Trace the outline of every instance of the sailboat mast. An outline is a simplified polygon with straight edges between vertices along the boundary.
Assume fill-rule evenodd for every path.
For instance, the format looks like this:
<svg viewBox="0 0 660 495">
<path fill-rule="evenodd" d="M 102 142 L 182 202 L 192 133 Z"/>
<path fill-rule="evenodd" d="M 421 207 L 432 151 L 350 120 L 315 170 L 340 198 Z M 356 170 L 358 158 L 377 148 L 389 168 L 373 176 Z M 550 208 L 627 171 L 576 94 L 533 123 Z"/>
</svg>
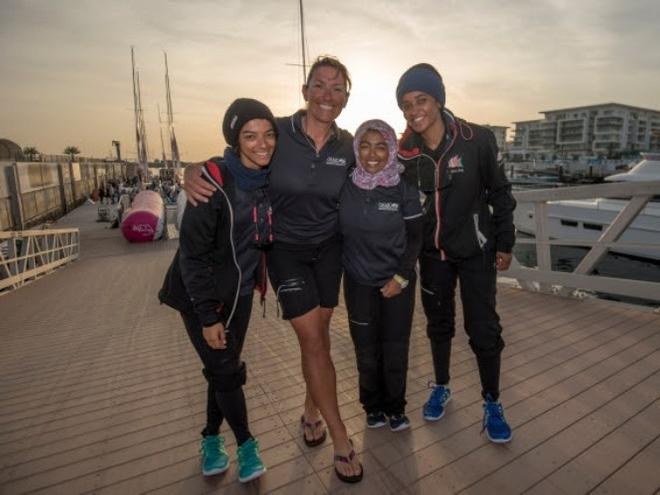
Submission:
<svg viewBox="0 0 660 495">
<path fill-rule="evenodd" d="M 166 168 L 168 168 L 168 164 L 165 151 L 163 135 L 162 130 L 162 125 L 161 114 L 159 104 L 157 104 L 157 105 L 159 128 L 161 146 L 162 156 L 162 160 L 165 165 Z"/>
<path fill-rule="evenodd" d="M 149 175 L 148 166 L 148 155 L 146 133 L 146 129 L 141 99 L 141 89 L 139 71 L 137 74 L 137 85 L 138 107 L 138 113 L 139 117 L 138 121 L 139 125 L 140 147 L 139 148 L 140 154 L 139 158 L 144 180 L 147 180 Z"/>
<path fill-rule="evenodd" d="M 301 37 L 302 57 L 303 79 L 303 84 L 307 84 L 307 79 L 306 66 L 307 68 L 306 59 L 305 39 L 304 28 L 304 21 L 303 4 L 303 0 L 299 0 L 300 18 Z"/>
<path fill-rule="evenodd" d="M 131 45 L 132 78 L 133 91 L 134 103 L 134 118 L 135 122 L 136 142 L 137 160 L 140 161 L 140 133 L 139 128 L 138 105 L 137 87 L 136 78 L 136 74 L 134 56 L 134 49 Z"/>
<path fill-rule="evenodd" d="M 169 72 L 167 55 L 164 51 L 165 71 L 166 96 L 168 119 L 168 129 L 170 142 L 172 162 L 173 168 L 178 169 L 180 168 L 180 157 L 174 129 L 173 118 L 173 113 L 171 93 L 169 77 Z"/>
<path fill-rule="evenodd" d="M 139 73 L 135 68 L 134 47 L 131 47 L 132 76 L 134 103 L 134 110 L 136 134 L 136 141 L 138 166 L 140 173 L 140 179 L 145 181 L 148 177 L 148 160 L 146 136 L 146 131 L 141 100 L 141 94 Z"/>
</svg>

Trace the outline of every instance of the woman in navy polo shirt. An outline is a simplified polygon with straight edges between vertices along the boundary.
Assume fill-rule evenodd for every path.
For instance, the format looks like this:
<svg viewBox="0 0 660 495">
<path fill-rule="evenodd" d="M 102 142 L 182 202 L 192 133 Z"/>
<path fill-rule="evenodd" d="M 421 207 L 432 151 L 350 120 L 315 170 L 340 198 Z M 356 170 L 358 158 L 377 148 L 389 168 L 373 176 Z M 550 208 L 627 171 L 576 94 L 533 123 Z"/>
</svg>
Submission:
<svg viewBox="0 0 660 495">
<path fill-rule="evenodd" d="M 349 324 L 358 363 L 360 399 L 367 415 L 367 427 L 374 428 L 385 426 L 388 416 L 391 431 L 397 431 L 409 428 L 409 421 L 405 414 L 405 395 L 408 364 L 408 351 L 415 297 L 415 265 L 422 243 L 422 212 L 418 190 L 400 179 L 403 166 L 397 161 L 397 141 L 395 131 L 382 120 L 370 120 L 363 123 L 356 132 L 354 143 L 356 166 L 342 192 L 340 203 L 340 224 L 343 237 L 344 292 L 349 318 Z"/>
</svg>

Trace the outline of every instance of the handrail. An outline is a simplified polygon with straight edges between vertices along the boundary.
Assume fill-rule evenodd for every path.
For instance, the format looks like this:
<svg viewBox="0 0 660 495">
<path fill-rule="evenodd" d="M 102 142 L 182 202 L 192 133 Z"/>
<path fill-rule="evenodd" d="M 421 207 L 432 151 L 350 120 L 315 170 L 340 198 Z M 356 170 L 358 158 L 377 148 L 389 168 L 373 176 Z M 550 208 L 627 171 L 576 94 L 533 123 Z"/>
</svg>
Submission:
<svg viewBox="0 0 660 495">
<path fill-rule="evenodd" d="M 71 229 L 34 230 L 0 232 L 0 294 L 20 287 L 68 263 L 78 259 L 80 252 L 80 240 L 79 229 L 73 228 Z"/>
<path fill-rule="evenodd" d="M 642 247 L 660 250 L 660 244 L 641 242 L 619 241 L 620 236 L 644 209 L 650 199 L 655 195 L 660 194 L 660 181 L 651 182 L 626 182 L 559 188 L 514 191 L 514 196 L 518 202 L 534 203 L 535 231 L 535 239 L 517 239 L 518 244 L 536 244 L 537 268 L 523 267 L 515 258 L 510 269 L 500 276 L 515 278 L 523 288 L 545 292 L 558 292 L 565 295 L 572 294 L 577 290 L 591 290 L 644 299 L 660 302 L 660 282 L 641 281 L 592 275 L 594 267 L 610 249 L 617 247 Z M 548 201 L 601 198 L 629 198 L 623 208 L 597 240 L 582 239 L 550 238 L 549 233 Z M 573 272 L 553 271 L 551 265 L 550 247 L 554 245 L 573 246 L 583 246 L 591 248 Z"/>
</svg>

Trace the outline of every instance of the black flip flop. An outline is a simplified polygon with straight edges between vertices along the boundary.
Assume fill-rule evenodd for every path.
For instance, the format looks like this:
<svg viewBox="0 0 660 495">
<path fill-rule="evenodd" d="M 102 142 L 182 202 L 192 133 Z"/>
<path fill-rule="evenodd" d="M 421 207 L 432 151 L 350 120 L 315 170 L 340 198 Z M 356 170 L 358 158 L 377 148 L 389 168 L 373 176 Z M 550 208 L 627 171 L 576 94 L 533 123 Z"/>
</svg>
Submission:
<svg viewBox="0 0 660 495">
<path fill-rule="evenodd" d="M 339 480 L 346 483 L 356 483 L 361 481 L 363 477 L 364 471 L 362 464 L 360 462 L 360 470 L 359 474 L 349 476 L 342 474 L 335 466 L 335 473 Z M 334 455 L 334 461 L 337 461 L 349 464 L 351 464 L 356 455 L 355 451 L 352 449 L 348 456 Z"/>
<path fill-rule="evenodd" d="M 301 424 L 303 428 L 303 439 L 305 444 L 309 447 L 314 447 L 319 445 L 325 442 L 327 435 L 327 431 L 324 429 L 322 436 L 316 439 L 309 440 L 305 434 L 305 428 L 315 429 L 322 425 L 323 421 L 319 420 L 315 422 L 307 422 L 302 414 L 301 419 Z"/>
</svg>

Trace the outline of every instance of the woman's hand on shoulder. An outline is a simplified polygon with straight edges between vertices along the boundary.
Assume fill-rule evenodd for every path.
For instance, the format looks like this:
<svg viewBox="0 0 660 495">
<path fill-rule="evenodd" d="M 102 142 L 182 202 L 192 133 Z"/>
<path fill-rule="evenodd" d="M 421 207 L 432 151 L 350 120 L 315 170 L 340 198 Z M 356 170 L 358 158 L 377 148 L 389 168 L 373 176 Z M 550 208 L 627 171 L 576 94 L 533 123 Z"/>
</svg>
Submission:
<svg viewBox="0 0 660 495">
<path fill-rule="evenodd" d="M 200 203 L 207 203 L 214 192 L 216 188 L 211 184 L 202 178 L 202 164 L 190 164 L 185 167 L 184 176 L 183 189 L 185 190 L 188 201 L 194 206 L 196 206 Z"/>
</svg>

